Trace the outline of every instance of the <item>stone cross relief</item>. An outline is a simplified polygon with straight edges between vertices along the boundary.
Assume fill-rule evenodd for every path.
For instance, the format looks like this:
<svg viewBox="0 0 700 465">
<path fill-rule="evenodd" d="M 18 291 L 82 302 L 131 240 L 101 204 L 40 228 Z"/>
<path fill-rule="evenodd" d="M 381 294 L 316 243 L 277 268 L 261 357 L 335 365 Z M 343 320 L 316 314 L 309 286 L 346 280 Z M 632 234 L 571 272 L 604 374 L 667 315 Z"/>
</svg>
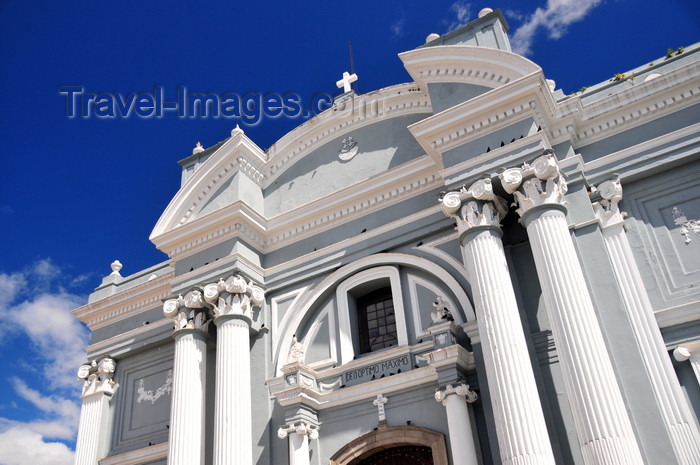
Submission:
<svg viewBox="0 0 700 465">
<path fill-rule="evenodd" d="M 676 206 L 674 206 L 672 212 L 674 219 L 674 223 L 680 227 L 680 232 L 685 238 L 685 243 L 688 244 L 691 242 L 691 232 L 696 235 L 700 235 L 700 220 L 688 220 L 682 210 Z"/>
<path fill-rule="evenodd" d="M 384 404 L 388 402 L 388 399 L 381 394 L 377 394 L 377 396 L 373 403 L 378 409 L 378 419 L 380 425 L 386 424 L 386 420 Z"/>
</svg>

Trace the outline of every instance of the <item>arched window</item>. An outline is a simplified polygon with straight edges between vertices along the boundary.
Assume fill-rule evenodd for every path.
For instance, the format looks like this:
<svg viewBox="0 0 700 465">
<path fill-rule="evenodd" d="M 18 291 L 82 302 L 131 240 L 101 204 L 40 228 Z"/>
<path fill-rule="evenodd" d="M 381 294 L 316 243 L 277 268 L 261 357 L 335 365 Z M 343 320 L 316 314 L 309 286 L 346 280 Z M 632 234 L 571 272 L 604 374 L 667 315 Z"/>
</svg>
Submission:
<svg viewBox="0 0 700 465">
<path fill-rule="evenodd" d="M 396 318 L 391 287 L 384 287 L 373 291 L 358 298 L 356 304 L 357 312 L 360 353 L 368 353 L 387 347 L 398 345 Z"/>
</svg>

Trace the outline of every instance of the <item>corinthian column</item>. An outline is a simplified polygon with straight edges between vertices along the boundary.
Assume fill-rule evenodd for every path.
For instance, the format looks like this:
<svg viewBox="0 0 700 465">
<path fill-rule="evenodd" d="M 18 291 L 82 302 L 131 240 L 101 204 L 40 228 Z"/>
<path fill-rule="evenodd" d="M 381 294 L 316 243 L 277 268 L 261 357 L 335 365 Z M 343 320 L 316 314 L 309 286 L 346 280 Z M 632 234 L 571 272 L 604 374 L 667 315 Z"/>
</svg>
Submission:
<svg viewBox="0 0 700 465">
<path fill-rule="evenodd" d="M 612 366 L 568 227 L 565 216 L 564 196 L 567 190 L 566 184 L 558 169 L 555 158 L 549 153 L 540 157 L 531 165 L 504 171 L 500 176 L 504 188 L 515 196 L 521 221 L 527 230 L 546 307 L 563 372 L 567 394 L 571 405 L 582 453 L 586 464 L 643 464 L 642 459 Z"/>
<path fill-rule="evenodd" d="M 669 432 L 677 458 L 682 465 L 700 464 L 700 438 L 688 404 L 682 393 L 680 385 L 669 357 L 650 302 L 637 267 L 623 225 L 623 214 L 619 211 L 618 204 L 622 197 L 622 188 L 619 180 L 602 182 L 596 189 L 604 199 L 593 206 L 601 225 L 605 246 L 611 261 L 615 275 L 642 359 L 650 380 L 651 385 L 664 422 Z"/>
<path fill-rule="evenodd" d="M 263 289 L 245 281 L 241 276 L 233 276 L 224 281 L 204 287 L 204 299 L 214 306 L 215 323 L 218 329 L 217 340 L 215 407 L 214 465 L 250 465 L 252 461 L 252 435 L 250 365 L 250 326 L 253 316 L 253 307 L 260 306 L 264 298 Z"/>
<path fill-rule="evenodd" d="M 475 182 L 468 190 L 448 193 L 442 200 L 443 211 L 456 219 L 462 248 L 463 257 L 473 291 L 474 306 L 479 324 L 479 330 L 487 378 L 492 400 L 501 460 L 505 464 L 555 464 L 522 327 L 515 296 L 506 261 L 501 238 L 500 222 L 506 211 L 505 202 L 493 194 L 490 179 Z"/>
<path fill-rule="evenodd" d="M 309 444 L 309 440 L 317 439 L 319 436 L 318 428 L 301 421 L 298 425 L 292 424 L 286 427 L 279 428 L 277 433 L 279 438 L 282 439 L 289 437 L 289 465 L 310 465 Z"/>
<path fill-rule="evenodd" d="M 89 365 L 82 365 L 78 371 L 78 380 L 83 382 L 82 403 L 79 425 L 79 430 L 76 444 L 75 465 L 96 465 L 98 460 L 107 454 L 108 442 L 105 436 L 105 430 L 108 426 L 109 420 L 109 401 L 116 390 L 117 386 L 113 379 L 116 363 L 112 358 L 103 358 L 98 362 L 94 361 Z"/>
<path fill-rule="evenodd" d="M 448 384 L 445 389 L 436 391 L 434 396 L 436 401 L 441 402 L 446 409 L 452 456 L 452 463 L 466 465 L 478 465 L 478 461 L 475 442 L 475 436 L 472 431 L 470 417 L 468 409 L 467 402 L 472 403 L 476 401 L 478 395 L 474 392 L 469 390 L 469 386 L 465 384 L 461 384 L 454 387 Z"/>
<path fill-rule="evenodd" d="M 205 450 L 205 403 L 206 381 L 206 328 L 208 324 L 207 310 L 200 291 L 191 291 L 184 296 L 166 301 L 163 308 L 165 316 L 173 320 L 175 327 L 173 335 L 175 343 L 171 412 L 168 461 L 168 465 L 203 465 Z"/>
</svg>

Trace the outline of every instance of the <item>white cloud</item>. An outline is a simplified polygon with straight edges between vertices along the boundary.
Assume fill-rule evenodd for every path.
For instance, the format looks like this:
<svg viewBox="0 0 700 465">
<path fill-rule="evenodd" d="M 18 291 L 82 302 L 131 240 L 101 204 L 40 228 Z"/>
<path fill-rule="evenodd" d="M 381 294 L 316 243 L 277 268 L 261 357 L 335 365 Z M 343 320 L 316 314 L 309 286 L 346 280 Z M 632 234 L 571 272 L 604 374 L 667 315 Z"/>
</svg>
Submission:
<svg viewBox="0 0 700 465">
<path fill-rule="evenodd" d="M 447 23 L 448 27 L 448 32 L 456 29 L 466 24 L 470 21 L 471 15 L 471 4 L 465 1 L 458 1 L 453 3 L 450 7 L 450 11 L 455 14 L 456 18 Z"/>
<path fill-rule="evenodd" d="M 29 387 L 25 382 L 20 379 L 15 377 L 10 379 L 14 388 L 18 395 L 31 403 L 36 407 L 44 412 L 53 416 L 57 416 L 66 423 L 70 425 L 77 425 L 79 418 L 80 410 L 78 405 L 73 401 L 53 394 L 49 395 L 45 395 L 38 391 Z M 60 437 L 48 433 L 44 433 L 52 437 Z"/>
<path fill-rule="evenodd" d="M 511 40 L 513 51 L 522 55 L 530 54 L 533 39 L 537 31 L 541 28 L 546 29 L 550 38 L 557 39 L 566 34 L 568 26 L 583 19 L 591 10 L 600 4 L 602 0 L 548 0 L 546 8 L 537 8 L 534 13 L 526 17 L 525 21 L 514 33 Z"/>
<path fill-rule="evenodd" d="M 45 442 L 42 435 L 26 427 L 19 425 L 15 425 L 0 433 L 0 463 L 3 465 L 73 465 L 74 454 L 65 444 L 58 442 Z"/>
<path fill-rule="evenodd" d="M 4 349 L 0 352 L 16 374 L 8 380 L 17 395 L 29 403 L 33 408 L 24 403 L 11 401 L 3 407 L 0 422 L 0 465 L 13 465 L 72 464 L 74 454 L 66 444 L 50 441 L 56 439 L 72 442 L 75 438 L 80 414 L 79 397 L 80 387 L 75 378 L 76 369 L 85 361 L 84 348 L 89 338 L 89 331 L 71 314 L 71 310 L 83 304 L 84 298 L 64 291 L 61 284 L 71 280 L 49 259 L 43 259 L 20 272 L 0 274 L 0 317 L 11 322 L 11 332 L 4 331 L 0 344 L 24 344 L 21 354 Z"/>
<path fill-rule="evenodd" d="M 55 388 L 63 388 L 75 386 L 75 370 L 85 361 L 84 348 L 88 340 L 89 331 L 71 314 L 71 309 L 78 307 L 83 302 L 79 297 L 66 293 L 38 295 L 32 300 L 22 302 L 13 309 L 14 319 L 33 343 L 35 351 L 44 358 L 43 373 L 49 385 Z"/>
</svg>

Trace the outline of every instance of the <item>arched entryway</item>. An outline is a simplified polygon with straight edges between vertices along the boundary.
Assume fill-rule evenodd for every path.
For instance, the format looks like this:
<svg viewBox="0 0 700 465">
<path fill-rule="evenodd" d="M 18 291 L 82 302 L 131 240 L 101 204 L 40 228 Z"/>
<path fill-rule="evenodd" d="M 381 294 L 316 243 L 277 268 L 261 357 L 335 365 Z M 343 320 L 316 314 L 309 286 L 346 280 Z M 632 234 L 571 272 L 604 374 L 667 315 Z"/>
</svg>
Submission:
<svg viewBox="0 0 700 465">
<path fill-rule="evenodd" d="M 434 465 L 432 454 L 432 450 L 426 446 L 400 446 L 378 451 L 365 458 L 358 459 L 352 462 L 351 465 Z"/>
<path fill-rule="evenodd" d="M 396 426 L 381 428 L 366 434 L 349 443 L 333 455 L 330 460 L 330 465 L 448 465 L 444 435 L 430 429 L 413 426 Z"/>
</svg>

